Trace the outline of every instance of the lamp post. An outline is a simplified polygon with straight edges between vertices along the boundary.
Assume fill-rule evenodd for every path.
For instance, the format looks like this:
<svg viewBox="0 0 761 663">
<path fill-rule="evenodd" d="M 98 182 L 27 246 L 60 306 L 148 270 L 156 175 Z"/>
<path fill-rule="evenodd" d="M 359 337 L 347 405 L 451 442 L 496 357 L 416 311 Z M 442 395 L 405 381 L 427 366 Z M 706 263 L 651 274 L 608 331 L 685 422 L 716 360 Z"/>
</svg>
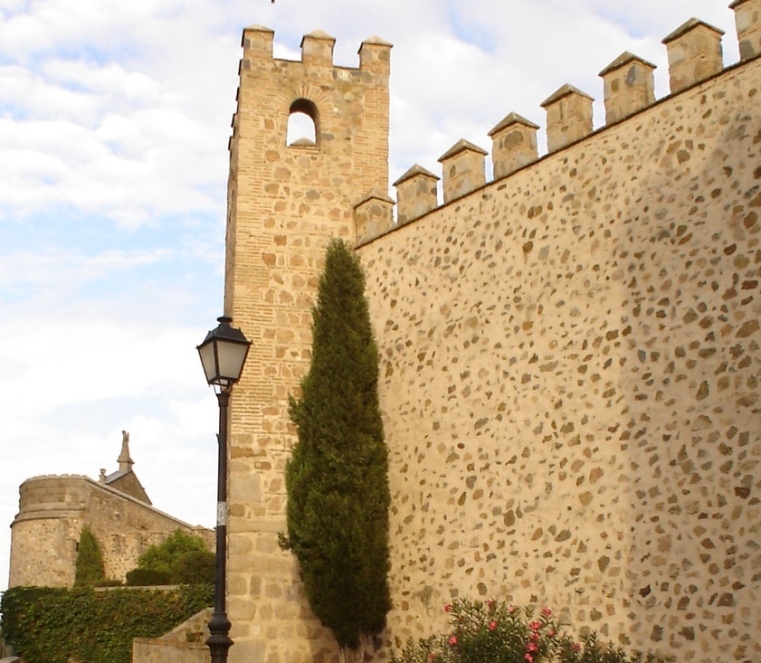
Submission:
<svg viewBox="0 0 761 663">
<path fill-rule="evenodd" d="M 223 316 L 218 318 L 219 326 L 208 333 L 203 342 L 197 347 L 208 384 L 215 387 L 219 406 L 217 506 L 214 613 L 208 625 L 210 636 L 206 642 L 210 651 L 212 663 L 223 663 L 227 661 L 228 651 L 233 642 L 229 635 L 231 624 L 226 614 L 226 533 L 227 511 L 227 413 L 232 386 L 239 380 L 251 344 L 240 330 L 231 327 L 232 318 Z"/>
</svg>

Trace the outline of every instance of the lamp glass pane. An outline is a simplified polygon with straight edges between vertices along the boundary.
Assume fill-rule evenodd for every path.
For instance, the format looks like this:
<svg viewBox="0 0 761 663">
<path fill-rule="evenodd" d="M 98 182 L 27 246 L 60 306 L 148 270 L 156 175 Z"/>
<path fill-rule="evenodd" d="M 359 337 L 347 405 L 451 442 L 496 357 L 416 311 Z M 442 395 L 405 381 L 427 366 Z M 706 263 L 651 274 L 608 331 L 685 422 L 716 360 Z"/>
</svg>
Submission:
<svg viewBox="0 0 761 663">
<path fill-rule="evenodd" d="M 219 363 L 220 375 L 234 382 L 239 379 L 248 348 L 247 344 L 220 341 L 219 344 Z"/>
<path fill-rule="evenodd" d="M 212 341 L 198 347 L 199 354 L 201 359 L 207 382 L 212 384 L 218 374 L 217 363 L 215 359 L 215 354 L 214 350 L 215 342 Z"/>
</svg>

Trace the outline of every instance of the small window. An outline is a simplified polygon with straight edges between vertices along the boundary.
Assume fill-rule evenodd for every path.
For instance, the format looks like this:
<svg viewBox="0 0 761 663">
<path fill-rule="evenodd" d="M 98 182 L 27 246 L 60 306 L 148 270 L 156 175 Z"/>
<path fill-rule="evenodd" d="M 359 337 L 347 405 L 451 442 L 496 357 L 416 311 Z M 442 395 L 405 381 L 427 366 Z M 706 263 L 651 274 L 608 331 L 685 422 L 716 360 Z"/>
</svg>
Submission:
<svg viewBox="0 0 761 663">
<path fill-rule="evenodd" d="M 286 145 L 291 146 L 317 145 L 317 132 L 318 116 L 317 109 L 313 102 L 304 99 L 300 99 L 292 103 L 290 108 L 287 132 L 287 138 Z"/>
</svg>

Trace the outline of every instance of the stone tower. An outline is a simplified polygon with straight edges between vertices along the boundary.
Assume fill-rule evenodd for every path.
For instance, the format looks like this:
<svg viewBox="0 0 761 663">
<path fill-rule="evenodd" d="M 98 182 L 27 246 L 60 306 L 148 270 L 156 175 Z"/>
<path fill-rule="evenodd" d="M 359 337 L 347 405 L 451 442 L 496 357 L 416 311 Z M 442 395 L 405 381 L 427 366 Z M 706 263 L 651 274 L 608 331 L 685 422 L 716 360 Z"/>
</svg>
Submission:
<svg viewBox="0 0 761 663">
<path fill-rule="evenodd" d="M 277 535 L 285 530 L 284 466 L 296 434 L 288 415 L 288 398 L 298 390 L 300 379 L 309 366 L 311 343 L 311 311 L 326 244 L 332 236 L 355 242 L 354 206 L 374 191 L 385 193 L 388 187 L 388 86 L 391 45 L 375 37 L 361 43 L 359 69 L 333 65 L 334 39 L 320 30 L 303 37 L 301 62 L 273 59 L 273 31 L 262 27 L 244 29 L 239 88 L 231 138 L 226 252 L 225 311 L 253 342 L 243 376 L 233 395 L 230 415 L 228 612 L 233 623 L 232 661 L 320 660 L 320 653 L 335 649 L 303 599 L 293 555 L 278 548 Z M 289 122 L 299 113 L 314 124 L 313 140 L 301 139 L 288 143 Z"/>
</svg>

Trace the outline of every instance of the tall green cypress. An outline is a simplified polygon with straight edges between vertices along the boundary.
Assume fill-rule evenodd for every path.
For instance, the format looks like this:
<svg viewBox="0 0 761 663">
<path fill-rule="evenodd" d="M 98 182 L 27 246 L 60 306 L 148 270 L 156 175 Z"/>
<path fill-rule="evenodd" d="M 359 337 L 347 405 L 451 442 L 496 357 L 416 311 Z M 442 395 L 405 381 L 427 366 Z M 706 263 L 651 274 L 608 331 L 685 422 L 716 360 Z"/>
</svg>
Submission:
<svg viewBox="0 0 761 663">
<path fill-rule="evenodd" d="M 75 572 L 75 586 L 83 586 L 92 585 L 102 581 L 105 579 L 104 563 L 100 546 L 94 534 L 90 528 L 85 525 L 81 530 L 77 553 Z"/>
<path fill-rule="evenodd" d="M 311 367 L 301 382 L 301 397 L 290 401 L 290 415 L 298 430 L 298 439 L 286 468 L 287 508 L 287 535 L 282 544 L 293 550 L 300 564 L 300 574 L 310 606 L 323 625 L 330 628 L 342 650 L 357 650 L 364 640 L 382 632 L 391 605 L 388 575 L 390 565 L 388 543 L 390 494 L 388 484 L 388 460 L 378 399 L 378 353 L 371 327 L 363 273 L 357 256 L 340 241 L 335 239 L 329 244 L 313 313 L 313 342 Z"/>
</svg>

